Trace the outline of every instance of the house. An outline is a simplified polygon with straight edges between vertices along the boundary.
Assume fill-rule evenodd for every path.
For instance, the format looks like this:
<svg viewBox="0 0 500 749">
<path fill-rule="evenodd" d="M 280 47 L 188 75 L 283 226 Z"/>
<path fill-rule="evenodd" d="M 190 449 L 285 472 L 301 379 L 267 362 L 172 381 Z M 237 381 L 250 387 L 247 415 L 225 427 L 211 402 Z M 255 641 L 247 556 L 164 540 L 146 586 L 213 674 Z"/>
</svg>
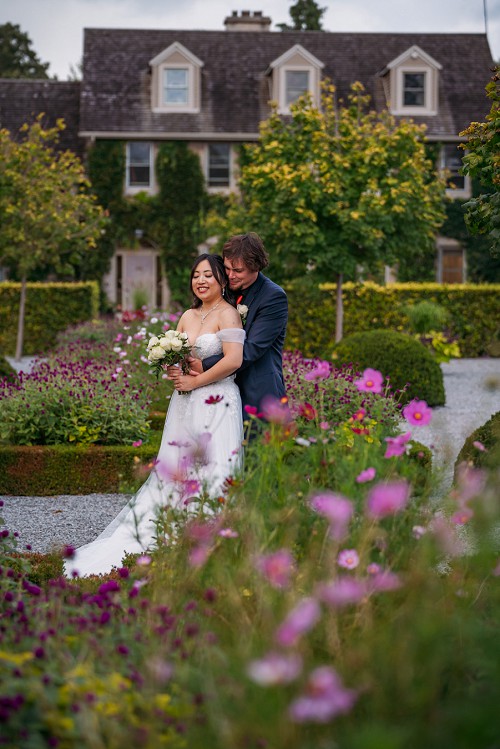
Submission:
<svg viewBox="0 0 500 749">
<path fill-rule="evenodd" d="M 377 109 L 388 108 L 398 118 L 411 117 L 416 123 L 427 125 L 426 139 L 439 145 L 439 165 L 450 172 L 449 195 L 461 199 L 470 195 L 469 179 L 459 175 L 461 158 L 459 133 L 473 121 L 483 120 L 489 108 L 484 91 L 494 65 L 486 34 L 345 33 L 308 31 L 271 32 L 271 19 L 258 12 L 245 11 L 226 17 L 222 31 L 168 30 L 85 29 L 82 82 L 80 84 L 43 83 L 54 90 L 53 99 L 40 94 L 41 82 L 14 82 L 26 84 L 22 106 L 27 116 L 43 104 L 52 106 L 66 119 L 73 138 L 77 135 L 81 152 L 100 139 L 123 140 L 127 152 L 123 188 L 126 195 L 156 192 L 154 164 L 158 146 L 162 141 L 183 140 L 198 154 L 209 191 L 227 193 L 237 188 L 238 145 L 258 140 L 260 122 L 269 116 L 271 99 L 285 116 L 291 103 L 306 91 L 319 103 L 321 81 L 328 77 L 335 85 L 340 97 L 346 99 L 352 82 L 361 80 Z M 111 300 L 128 306 L 133 283 L 159 292 L 158 249 L 144 246 L 139 251 L 118 247 L 105 286 Z M 450 238 L 438 242 L 438 281 L 463 281 L 465 265 L 461 247 Z M 76 127 L 73 100 L 59 99 L 58 88 L 64 85 L 79 88 L 79 121 Z M 0 125 L 13 116 L 3 93 L 6 81 L 0 82 Z M 25 100 L 30 85 L 34 88 L 31 102 Z"/>
</svg>

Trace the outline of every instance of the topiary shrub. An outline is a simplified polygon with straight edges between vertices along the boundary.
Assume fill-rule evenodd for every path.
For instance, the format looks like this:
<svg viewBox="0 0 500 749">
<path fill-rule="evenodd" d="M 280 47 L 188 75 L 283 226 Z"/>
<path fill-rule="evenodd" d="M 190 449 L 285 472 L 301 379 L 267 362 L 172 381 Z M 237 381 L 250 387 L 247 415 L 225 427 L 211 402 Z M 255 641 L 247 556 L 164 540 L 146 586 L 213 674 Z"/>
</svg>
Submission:
<svg viewBox="0 0 500 749">
<path fill-rule="evenodd" d="M 445 404 L 445 395 L 442 371 L 432 355 L 420 342 L 407 335 L 392 331 L 375 330 L 349 335 L 334 347 L 333 358 L 336 366 L 351 364 L 360 370 L 370 367 L 378 370 L 389 379 L 392 390 L 404 390 L 401 401 L 405 404 L 415 398 L 426 401 L 430 406 L 440 406 Z"/>
<path fill-rule="evenodd" d="M 478 468 L 492 468 L 500 466 L 500 411 L 491 416 L 491 418 L 473 432 L 466 440 L 457 457 L 455 464 L 455 475 L 460 464 L 464 462 Z"/>
</svg>

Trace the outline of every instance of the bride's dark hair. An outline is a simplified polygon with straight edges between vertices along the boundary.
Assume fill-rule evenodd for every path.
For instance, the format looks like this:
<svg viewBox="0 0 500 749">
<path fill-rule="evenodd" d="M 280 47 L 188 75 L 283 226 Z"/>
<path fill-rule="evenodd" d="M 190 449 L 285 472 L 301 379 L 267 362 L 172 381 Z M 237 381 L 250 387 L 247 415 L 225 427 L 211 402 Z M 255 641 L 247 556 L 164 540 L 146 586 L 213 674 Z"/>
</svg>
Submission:
<svg viewBox="0 0 500 749">
<path fill-rule="evenodd" d="M 222 294 L 225 300 L 236 308 L 235 296 L 229 287 L 228 279 L 224 265 L 223 259 L 220 255 L 204 253 L 197 257 L 192 267 L 190 277 L 190 290 L 193 294 L 193 300 L 191 308 L 199 308 L 204 303 L 192 291 L 192 285 L 193 277 L 197 267 L 202 261 L 207 260 L 214 276 L 216 280 L 222 288 Z"/>
</svg>

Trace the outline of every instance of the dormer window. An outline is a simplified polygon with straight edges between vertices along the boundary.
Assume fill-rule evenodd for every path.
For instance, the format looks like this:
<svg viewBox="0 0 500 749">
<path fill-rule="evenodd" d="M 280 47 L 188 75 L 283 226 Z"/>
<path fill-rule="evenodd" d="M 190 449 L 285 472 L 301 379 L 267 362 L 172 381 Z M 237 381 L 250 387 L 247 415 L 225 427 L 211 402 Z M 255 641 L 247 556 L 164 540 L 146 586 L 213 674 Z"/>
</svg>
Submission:
<svg viewBox="0 0 500 749">
<path fill-rule="evenodd" d="M 380 75 L 387 81 L 386 94 L 391 114 L 403 116 L 432 116 L 437 114 L 438 106 L 439 72 L 443 67 L 419 47 L 414 45 L 386 66 Z"/>
<path fill-rule="evenodd" d="M 310 94 L 314 106 L 319 106 L 320 100 L 320 88 L 321 72 L 324 64 L 300 45 L 297 44 L 271 63 L 267 71 L 270 81 L 270 99 L 278 103 L 278 113 L 289 114 L 291 105 L 304 94 Z"/>
<path fill-rule="evenodd" d="M 151 92 L 152 102 L 152 108 L 154 112 L 190 112 L 195 113 L 200 111 L 201 97 L 201 69 L 204 63 L 182 45 L 176 42 L 170 46 L 150 61 L 152 72 Z"/>
</svg>

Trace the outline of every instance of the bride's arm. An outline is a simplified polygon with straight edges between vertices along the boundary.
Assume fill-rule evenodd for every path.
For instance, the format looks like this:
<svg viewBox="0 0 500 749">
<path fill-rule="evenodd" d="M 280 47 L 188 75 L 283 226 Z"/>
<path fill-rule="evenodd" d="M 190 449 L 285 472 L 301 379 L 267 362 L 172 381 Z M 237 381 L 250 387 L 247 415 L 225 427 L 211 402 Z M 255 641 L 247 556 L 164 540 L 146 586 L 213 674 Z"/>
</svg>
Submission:
<svg viewBox="0 0 500 749">
<path fill-rule="evenodd" d="M 221 380 L 233 373 L 240 367 L 243 359 L 243 343 L 227 342 L 223 342 L 223 357 L 212 368 L 196 376 L 187 375 L 183 375 L 179 371 L 173 374 L 172 378 L 176 389 L 184 391 L 189 391 Z"/>
</svg>

